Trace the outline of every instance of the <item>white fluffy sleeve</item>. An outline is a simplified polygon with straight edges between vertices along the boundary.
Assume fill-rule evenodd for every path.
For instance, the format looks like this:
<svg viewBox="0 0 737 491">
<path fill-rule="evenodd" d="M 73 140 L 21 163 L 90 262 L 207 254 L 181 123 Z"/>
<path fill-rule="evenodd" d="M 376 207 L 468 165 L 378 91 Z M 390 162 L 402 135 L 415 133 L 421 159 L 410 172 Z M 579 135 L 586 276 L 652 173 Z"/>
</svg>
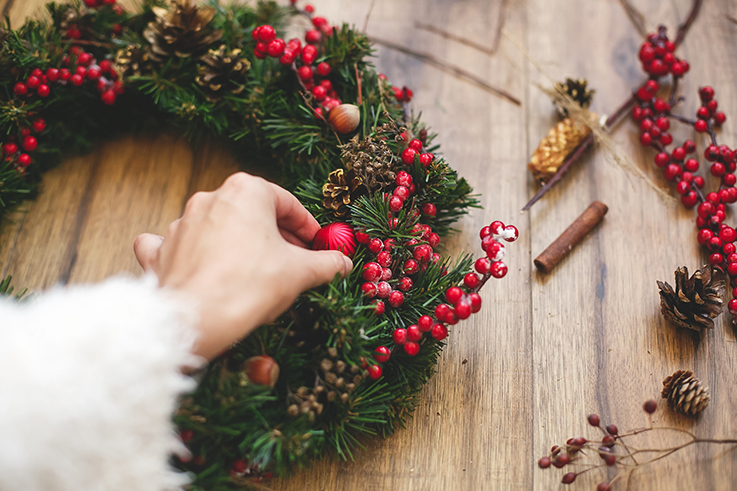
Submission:
<svg viewBox="0 0 737 491">
<path fill-rule="evenodd" d="M 191 354 L 195 333 L 193 316 L 182 305 L 157 288 L 155 277 L 140 279 L 113 278 L 97 285 L 55 289 L 23 305 L 0 299 L 0 491 L 157 491 L 177 489 L 186 482 L 186 476 L 171 469 L 167 462 L 171 453 L 184 451 L 170 421 L 179 395 L 194 388 L 192 379 L 181 374 L 181 367 L 199 365 L 199 360 Z"/>
</svg>

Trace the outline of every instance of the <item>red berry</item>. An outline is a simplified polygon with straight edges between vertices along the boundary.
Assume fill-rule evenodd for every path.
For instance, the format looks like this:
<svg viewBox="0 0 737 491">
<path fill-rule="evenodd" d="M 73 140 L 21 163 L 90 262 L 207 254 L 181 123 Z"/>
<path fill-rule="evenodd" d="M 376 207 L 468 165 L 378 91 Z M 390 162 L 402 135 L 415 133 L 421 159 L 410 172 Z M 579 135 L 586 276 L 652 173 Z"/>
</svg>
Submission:
<svg viewBox="0 0 737 491">
<path fill-rule="evenodd" d="M 507 274 L 508 268 L 504 263 L 500 261 L 496 261 L 491 264 L 490 272 L 493 277 L 498 278 L 503 278 Z"/>
<path fill-rule="evenodd" d="M 21 96 L 27 94 L 28 90 L 27 86 L 24 84 L 20 82 L 19 82 L 15 84 L 14 89 L 14 93 L 17 95 Z"/>
<path fill-rule="evenodd" d="M 706 121 L 702 120 L 698 120 L 694 123 L 694 127 L 697 132 L 706 132 L 708 128 Z"/>
<path fill-rule="evenodd" d="M 553 464 L 556 468 L 561 468 L 570 463 L 570 459 L 569 455 L 565 453 L 561 453 L 554 459 Z"/>
<path fill-rule="evenodd" d="M 379 300 L 375 300 L 371 303 L 374 305 L 374 314 L 378 316 L 383 314 L 385 311 L 385 306 L 383 301 Z"/>
<path fill-rule="evenodd" d="M 29 166 L 32 162 L 31 157 L 27 154 L 24 153 L 19 155 L 18 160 L 19 164 L 24 168 Z"/>
<path fill-rule="evenodd" d="M 267 44 L 276 38 L 276 31 L 272 26 L 268 25 L 262 25 L 255 30 L 255 34 L 258 41 L 262 43 Z"/>
<path fill-rule="evenodd" d="M 400 171 L 397 173 L 396 182 L 397 186 L 402 186 L 408 188 L 412 185 L 412 178 L 410 174 L 405 171 Z"/>
<path fill-rule="evenodd" d="M 419 270 L 419 264 L 413 259 L 409 259 L 404 263 L 403 268 L 404 272 L 411 275 L 417 273 Z"/>
<path fill-rule="evenodd" d="M 472 313 L 476 313 L 481 310 L 482 300 L 478 293 L 472 293 L 470 294 L 469 295 L 469 299 Z"/>
<path fill-rule="evenodd" d="M 380 298 L 387 298 L 392 291 L 392 289 L 390 285 L 387 281 L 380 281 L 377 285 L 377 296 Z"/>
<path fill-rule="evenodd" d="M 383 244 L 381 240 L 377 238 L 374 238 L 369 241 L 368 245 L 368 249 L 375 254 L 377 254 L 381 251 L 383 250 Z"/>
<path fill-rule="evenodd" d="M 105 105 L 112 105 L 114 104 L 116 99 L 116 95 L 114 91 L 112 90 L 107 90 L 102 94 L 101 99 Z"/>
<path fill-rule="evenodd" d="M 596 414 L 591 414 L 587 417 L 588 421 L 591 426 L 598 427 L 600 424 L 600 417 Z"/>
<path fill-rule="evenodd" d="M 402 305 L 404 301 L 404 293 L 395 290 L 390 293 L 388 297 L 388 302 L 392 307 L 396 308 Z"/>
<path fill-rule="evenodd" d="M 564 484 L 570 484 L 574 482 L 578 474 L 570 472 L 572 473 L 566 473 L 563 477 L 561 481 Z"/>
<path fill-rule="evenodd" d="M 364 282 L 361 288 L 362 292 L 362 294 L 366 297 L 371 298 L 375 297 L 378 291 L 377 287 L 374 283 L 368 282 Z"/>
<path fill-rule="evenodd" d="M 696 148 L 696 146 L 694 142 L 690 140 L 686 140 L 682 145 L 684 149 L 687 153 L 691 153 L 695 152 Z"/>
<path fill-rule="evenodd" d="M 383 363 L 389 360 L 391 352 L 386 346 L 380 346 L 376 348 L 374 353 L 374 357 L 378 362 Z"/>
<path fill-rule="evenodd" d="M 432 254 L 431 248 L 427 245 L 423 244 L 418 246 L 414 248 L 413 253 L 414 259 L 420 263 L 425 263 L 429 262 Z"/>
<path fill-rule="evenodd" d="M 643 410 L 648 413 L 650 414 L 654 413 L 657 409 L 657 402 L 653 400 L 647 400 L 643 405 Z"/>
<path fill-rule="evenodd" d="M 266 51 L 269 56 L 273 58 L 278 58 L 280 57 L 285 53 L 286 45 L 283 39 L 273 39 L 267 43 Z"/>
<path fill-rule="evenodd" d="M 725 243 L 732 243 L 737 241 L 737 232 L 733 227 L 726 226 L 721 229 L 719 234 L 720 239 Z"/>
<path fill-rule="evenodd" d="M 434 248 L 435 247 L 440 243 L 440 238 L 438 234 L 434 233 L 429 233 L 427 236 L 427 240 L 430 246 Z"/>
<path fill-rule="evenodd" d="M 408 334 L 406 329 L 402 328 L 398 328 L 393 331 L 392 336 L 393 342 L 398 345 L 402 345 L 407 342 Z"/>
<path fill-rule="evenodd" d="M 401 154 L 401 158 L 402 162 L 406 165 L 410 165 L 414 163 L 415 157 L 417 155 L 417 151 L 411 148 L 407 148 L 403 150 Z"/>
<path fill-rule="evenodd" d="M 410 325 L 407 329 L 407 339 L 410 341 L 419 341 L 422 337 L 422 332 L 419 327 L 420 326 L 414 325 Z"/>
<path fill-rule="evenodd" d="M 694 172 L 698 170 L 699 166 L 699 162 L 695 159 L 687 159 L 684 165 L 687 171 L 692 172 Z"/>
<path fill-rule="evenodd" d="M 437 213 L 437 209 L 435 205 L 431 203 L 425 203 L 422 207 L 422 213 L 427 216 L 434 217 L 435 217 Z"/>
<path fill-rule="evenodd" d="M 715 123 L 718 125 L 722 125 L 726 120 L 726 115 L 722 112 L 718 112 L 714 115 Z"/>
<path fill-rule="evenodd" d="M 611 487 L 609 483 L 603 482 L 602 482 L 597 485 L 596 491 L 611 491 Z"/>
<path fill-rule="evenodd" d="M 491 266 L 491 261 L 487 258 L 482 257 L 476 260 L 475 264 L 475 268 L 477 272 L 483 275 L 488 274 L 490 270 Z"/>
<path fill-rule="evenodd" d="M 466 319 L 471 316 L 472 311 L 470 302 L 466 300 L 462 300 L 457 303 L 454 310 L 458 318 L 462 320 Z"/>
<path fill-rule="evenodd" d="M 294 62 L 295 56 L 294 52 L 286 49 L 284 53 L 279 59 L 280 64 L 285 65 L 290 65 Z"/>
<path fill-rule="evenodd" d="M 310 65 L 314 62 L 317 57 L 317 49 L 311 44 L 304 47 L 302 51 L 302 60 L 305 65 Z"/>
<path fill-rule="evenodd" d="M 36 150 L 37 146 L 37 140 L 35 137 L 31 136 L 26 136 L 23 141 L 23 145 L 22 145 L 24 149 L 25 150 L 29 152 Z"/>
<path fill-rule="evenodd" d="M 398 285 L 399 290 L 404 292 L 408 291 L 412 288 L 413 284 L 413 282 L 411 278 L 405 276 L 400 279 Z"/>
<path fill-rule="evenodd" d="M 373 380 L 378 380 L 382 375 L 382 369 L 380 366 L 376 365 L 370 365 L 367 369 L 369 373 L 370 378 Z"/>
<path fill-rule="evenodd" d="M 407 342 L 404 346 L 404 351 L 410 356 L 415 356 L 419 353 L 420 349 L 420 347 L 418 343 L 410 341 L 411 342 Z"/>
<path fill-rule="evenodd" d="M 445 294 L 446 299 L 451 305 L 455 305 L 459 302 L 463 295 L 463 291 L 457 286 L 453 286 L 448 289 Z"/>
<path fill-rule="evenodd" d="M 14 155 L 18 150 L 18 146 L 14 143 L 6 143 L 2 148 L 4 154 L 7 155 Z"/>
<path fill-rule="evenodd" d="M 84 78 L 80 75 L 79 74 L 75 74 L 71 76 L 71 81 L 73 85 L 77 86 L 81 86 L 84 82 Z"/>
<path fill-rule="evenodd" d="M 672 152 L 671 156 L 676 160 L 681 161 L 685 158 L 686 154 L 686 151 L 681 147 L 676 147 Z"/>
<path fill-rule="evenodd" d="M 701 99 L 703 102 L 707 102 L 713 99 L 714 95 L 714 91 L 712 87 L 708 86 L 704 86 L 699 89 L 699 95 Z"/>
<path fill-rule="evenodd" d="M 431 317 L 427 315 L 422 315 L 418 320 L 417 324 L 419 328 L 422 332 L 427 332 L 431 330 L 433 323 L 433 321 Z"/>
<path fill-rule="evenodd" d="M 433 154 L 427 153 L 423 153 L 421 154 L 420 155 L 419 160 L 423 167 L 426 168 L 432 163 L 433 158 Z"/>
<path fill-rule="evenodd" d="M 316 30 L 308 30 L 305 35 L 305 40 L 308 44 L 312 45 L 315 44 L 319 44 L 321 40 L 321 36 L 322 36 L 320 32 Z"/>
<path fill-rule="evenodd" d="M 721 264 L 723 261 L 723 256 L 719 253 L 714 253 L 710 255 L 709 260 L 710 264 L 714 266 L 715 265 Z"/>
<path fill-rule="evenodd" d="M 44 98 L 50 95 L 50 89 L 48 85 L 44 84 L 43 84 L 38 88 L 37 92 L 40 97 Z"/>
<path fill-rule="evenodd" d="M 436 319 L 443 319 L 451 309 L 447 304 L 440 304 L 435 307 L 434 311 Z"/>
<path fill-rule="evenodd" d="M 542 469 L 544 469 L 549 468 L 552 462 L 550 458 L 546 456 L 541 458 L 538 462 L 538 466 Z"/>
<path fill-rule="evenodd" d="M 690 192 L 683 196 L 682 195 L 681 201 L 683 205 L 687 208 L 691 208 L 696 205 L 698 201 L 698 197 L 696 193 L 697 192 L 691 191 Z"/>
<path fill-rule="evenodd" d="M 668 154 L 664 152 L 659 152 L 661 153 L 656 154 L 654 158 L 654 161 L 657 167 L 665 167 L 670 161 Z"/>
<path fill-rule="evenodd" d="M 480 282 L 480 280 L 478 276 L 474 273 L 472 272 L 468 272 L 464 277 L 464 284 L 467 288 L 472 289 L 476 288 Z"/>
<path fill-rule="evenodd" d="M 331 66 L 327 63 L 326 62 L 322 62 L 318 64 L 317 69 L 318 74 L 324 77 L 328 75 L 329 74 L 331 70 Z"/>
<path fill-rule="evenodd" d="M 442 324 L 438 323 L 432 327 L 431 332 L 431 337 L 434 339 L 439 341 L 444 339 L 447 337 L 448 333 L 447 327 Z"/>
<path fill-rule="evenodd" d="M 371 262 L 366 264 L 365 264 L 362 270 L 362 276 L 366 281 L 370 282 L 374 282 L 378 280 L 381 276 L 382 272 L 382 268 L 380 264 L 376 262 Z"/>
<path fill-rule="evenodd" d="M 410 196 L 410 192 L 408 187 L 402 186 L 397 186 L 393 192 L 393 195 L 399 197 L 402 201 L 407 200 Z"/>
<path fill-rule="evenodd" d="M 652 136 L 648 133 L 642 133 L 640 137 L 640 141 L 643 146 L 648 146 L 652 144 Z"/>
</svg>

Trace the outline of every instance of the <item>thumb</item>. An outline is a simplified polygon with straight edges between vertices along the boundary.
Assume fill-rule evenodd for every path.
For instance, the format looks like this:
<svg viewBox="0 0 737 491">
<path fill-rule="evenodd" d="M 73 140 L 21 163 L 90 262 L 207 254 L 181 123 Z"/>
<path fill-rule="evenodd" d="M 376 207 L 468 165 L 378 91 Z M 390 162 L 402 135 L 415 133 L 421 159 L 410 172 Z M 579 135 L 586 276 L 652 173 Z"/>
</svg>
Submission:
<svg viewBox="0 0 737 491">
<path fill-rule="evenodd" d="M 154 264 L 160 248 L 163 242 L 163 237 L 157 235 L 145 233 L 138 236 L 134 242 L 133 248 L 137 259 L 142 268 L 147 272 L 154 270 Z"/>
<path fill-rule="evenodd" d="M 301 264 L 305 265 L 305 274 L 303 290 L 309 289 L 332 281 L 336 274 L 340 274 L 343 277 L 347 276 L 353 268 L 353 262 L 341 252 L 337 251 L 312 251 L 301 249 L 302 253 L 302 259 Z"/>
</svg>

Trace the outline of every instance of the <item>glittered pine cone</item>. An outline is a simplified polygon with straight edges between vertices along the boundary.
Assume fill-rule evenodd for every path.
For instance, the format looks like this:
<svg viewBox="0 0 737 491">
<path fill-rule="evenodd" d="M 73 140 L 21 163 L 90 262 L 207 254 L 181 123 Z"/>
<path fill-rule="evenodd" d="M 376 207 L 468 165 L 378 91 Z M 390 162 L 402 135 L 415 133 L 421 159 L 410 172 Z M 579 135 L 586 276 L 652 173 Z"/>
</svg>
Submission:
<svg viewBox="0 0 737 491">
<path fill-rule="evenodd" d="M 568 156 L 572 153 L 592 131 L 588 126 L 576 123 L 572 118 L 566 118 L 554 126 L 540 143 L 531 158 L 528 167 L 534 178 L 543 184 L 555 174 Z"/>
<path fill-rule="evenodd" d="M 675 290 L 670 284 L 658 281 L 657 283 L 660 290 L 661 306 L 661 311 L 664 317 L 676 326 L 698 331 L 714 328 L 713 318 L 717 317 L 723 310 L 723 296 L 725 288 L 725 281 L 722 275 L 706 264 L 689 278 L 687 267 L 679 267 L 675 273 Z"/>
<path fill-rule="evenodd" d="M 663 389 L 661 395 L 667 401 L 670 408 L 688 415 L 693 416 L 707 407 L 710 398 L 708 387 L 703 386 L 691 371 L 678 370 L 672 375 L 667 377 L 663 382 Z"/>
<path fill-rule="evenodd" d="M 594 90 L 588 88 L 588 82 L 584 79 L 579 79 L 575 80 L 568 77 L 565 82 L 556 84 L 556 90 L 566 94 L 583 109 L 588 108 L 593 98 Z M 568 111 L 564 108 L 559 106 L 559 109 L 564 118 L 568 116 Z"/>
<path fill-rule="evenodd" d="M 226 93 L 239 94 L 244 90 L 246 81 L 246 73 L 250 67 L 250 62 L 246 59 L 241 57 L 241 49 L 227 51 L 225 44 L 221 45 L 218 50 L 211 50 L 201 59 L 202 63 L 198 68 L 199 74 L 196 80 L 205 92 L 209 100 L 214 101 L 221 99 Z"/>
<path fill-rule="evenodd" d="M 143 34 L 145 38 L 151 45 L 151 58 L 155 61 L 162 63 L 171 57 L 185 58 L 192 56 L 198 57 L 206 53 L 210 45 L 218 41 L 222 36 L 222 31 L 214 30 L 209 26 L 215 14 L 215 9 L 211 7 L 193 5 L 191 0 L 171 0 L 168 9 L 153 6 L 152 10 L 156 17 L 156 21 L 149 23 Z"/>
<path fill-rule="evenodd" d="M 149 74 L 153 72 L 153 63 L 150 57 L 150 51 L 138 44 L 133 44 L 119 50 L 116 54 L 116 58 L 115 63 L 117 72 L 124 76 L 139 76 Z"/>
<path fill-rule="evenodd" d="M 341 168 L 330 173 L 327 183 L 324 184 L 322 189 L 323 197 L 323 206 L 332 211 L 336 217 L 340 217 L 345 216 L 348 211 L 347 206 L 352 202 L 354 195 L 362 184 L 362 180 L 352 171 L 345 171 Z"/>
</svg>

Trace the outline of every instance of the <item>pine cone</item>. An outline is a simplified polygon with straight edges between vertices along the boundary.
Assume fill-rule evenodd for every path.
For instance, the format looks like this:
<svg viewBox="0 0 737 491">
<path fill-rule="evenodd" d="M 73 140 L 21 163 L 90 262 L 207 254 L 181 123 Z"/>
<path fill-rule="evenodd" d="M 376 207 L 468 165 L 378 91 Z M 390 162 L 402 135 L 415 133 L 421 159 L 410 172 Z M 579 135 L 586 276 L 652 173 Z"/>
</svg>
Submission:
<svg viewBox="0 0 737 491">
<path fill-rule="evenodd" d="M 585 109 L 588 108 L 593 98 L 595 91 L 588 89 L 588 82 L 584 79 L 574 80 L 568 77 L 565 82 L 556 84 L 556 89 L 561 92 L 566 94 L 572 98 L 580 107 Z M 564 117 L 568 117 L 568 112 L 565 108 L 558 106 L 559 109 Z"/>
<path fill-rule="evenodd" d="M 138 44 L 132 44 L 118 51 L 116 55 L 116 71 L 120 74 L 126 76 L 139 76 L 153 73 L 153 64 L 151 59 L 149 50 L 143 48 Z"/>
<path fill-rule="evenodd" d="M 719 315 L 723 308 L 723 297 L 725 286 L 724 278 L 715 270 L 706 264 L 689 278 L 687 267 L 680 267 L 675 273 L 676 291 L 667 283 L 657 282 L 660 291 L 661 303 L 661 311 L 664 317 L 676 326 L 699 331 L 703 329 L 710 329 L 714 327 L 713 319 Z"/>
<path fill-rule="evenodd" d="M 240 48 L 227 53 L 225 45 L 221 45 L 218 50 L 210 50 L 208 54 L 202 58 L 203 65 L 198 68 L 199 74 L 196 80 L 206 93 L 209 100 L 216 101 L 223 97 L 226 93 L 239 94 L 244 90 L 246 81 L 245 73 L 250 67 L 250 62 L 241 56 Z"/>
<path fill-rule="evenodd" d="M 555 174 L 566 159 L 592 131 L 588 126 L 577 124 L 570 118 L 565 118 L 552 128 L 541 142 L 531 157 L 528 167 L 534 178 L 543 184 Z"/>
<path fill-rule="evenodd" d="M 322 188 L 323 196 L 323 206 L 332 211 L 336 217 L 340 217 L 345 216 L 348 211 L 347 205 L 351 203 L 355 193 L 362 184 L 361 178 L 356 177 L 355 172 L 351 171 L 346 172 L 341 168 L 330 173 L 328 181 Z"/>
<path fill-rule="evenodd" d="M 662 391 L 661 396 L 666 399 L 670 408 L 688 415 L 692 416 L 706 408 L 710 399 L 708 387 L 704 387 L 691 371 L 678 370 L 672 375 L 667 377 L 663 382 L 664 387 Z"/>
<path fill-rule="evenodd" d="M 209 25 L 215 14 L 215 9 L 208 6 L 201 7 L 192 4 L 190 0 L 170 0 L 169 8 L 153 7 L 152 10 L 156 16 L 156 22 L 150 22 L 144 32 L 144 37 L 151 45 L 151 58 L 155 61 L 162 63 L 172 56 L 183 58 L 194 56 L 198 57 L 206 53 L 210 45 L 222 38 L 222 31 L 215 31 Z"/>
<path fill-rule="evenodd" d="M 340 147 L 342 151 L 341 157 L 345 160 L 347 169 L 354 171 L 356 176 L 360 179 L 365 189 L 371 192 L 382 189 L 395 183 L 397 165 L 393 153 L 384 140 L 376 140 L 371 137 L 367 137 L 359 141 L 357 135 L 346 144 Z"/>
</svg>

